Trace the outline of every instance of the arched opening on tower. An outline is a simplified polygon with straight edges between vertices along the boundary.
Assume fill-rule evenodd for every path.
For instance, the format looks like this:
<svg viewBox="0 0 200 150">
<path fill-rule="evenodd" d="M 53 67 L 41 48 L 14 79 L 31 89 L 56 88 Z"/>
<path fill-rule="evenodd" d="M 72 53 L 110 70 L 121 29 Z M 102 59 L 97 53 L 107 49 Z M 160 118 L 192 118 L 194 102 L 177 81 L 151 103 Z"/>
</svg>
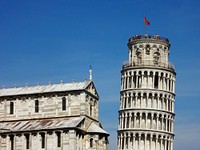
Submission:
<svg viewBox="0 0 200 150">
<path fill-rule="evenodd" d="M 148 43 L 146 46 L 146 55 L 150 55 L 150 45 Z"/>
<path fill-rule="evenodd" d="M 134 71 L 133 81 L 134 83 L 134 87 L 135 89 L 137 84 L 136 81 L 136 71 Z"/>
<path fill-rule="evenodd" d="M 153 56 L 154 61 L 154 65 L 158 65 L 159 64 L 160 54 L 159 52 L 155 52 Z"/>
<path fill-rule="evenodd" d="M 155 74 L 154 83 L 154 88 L 156 88 L 157 90 L 158 86 L 158 73 Z"/>
<path fill-rule="evenodd" d="M 142 64 L 142 56 L 141 52 L 137 52 L 136 54 L 137 56 L 138 64 Z"/>
</svg>

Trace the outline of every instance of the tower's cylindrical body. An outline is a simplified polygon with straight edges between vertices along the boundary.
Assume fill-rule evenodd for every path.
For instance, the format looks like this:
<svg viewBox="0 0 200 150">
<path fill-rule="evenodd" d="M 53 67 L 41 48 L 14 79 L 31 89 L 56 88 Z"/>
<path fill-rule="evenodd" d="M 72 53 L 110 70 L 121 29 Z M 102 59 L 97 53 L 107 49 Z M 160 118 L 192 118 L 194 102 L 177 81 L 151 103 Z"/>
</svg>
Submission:
<svg viewBox="0 0 200 150">
<path fill-rule="evenodd" d="M 175 91 L 175 80 L 176 74 L 173 66 L 168 60 L 169 51 L 170 45 L 168 39 L 160 37 L 159 35 L 149 36 L 151 35 L 137 35 L 129 39 L 128 45 L 129 51 L 129 60 L 124 63 L 122 67 L 121 76 L 120 108 L 119 113 L 118 140 L 118 150 L 173 150 L 174 131 L 174 119 L 175 115 L 174 113 Z"/>
</svg>

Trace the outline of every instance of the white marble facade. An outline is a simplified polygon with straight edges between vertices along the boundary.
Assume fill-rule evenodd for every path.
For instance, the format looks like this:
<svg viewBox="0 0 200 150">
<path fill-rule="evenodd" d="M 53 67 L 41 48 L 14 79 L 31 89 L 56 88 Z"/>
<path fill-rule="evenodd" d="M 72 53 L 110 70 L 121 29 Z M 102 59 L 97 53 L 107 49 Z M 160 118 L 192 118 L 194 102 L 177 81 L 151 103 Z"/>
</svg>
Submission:
<svg viewBox="0 0 200 150">
<path fill-rule="evenodd" d="M 173 150 L 174 131 L 174 119 L 175 115 L 174 113 L 175 91 L 175 81 L 176 75 L 175 70 L 173 64 L 168 61 L 169 50 L 170 46 L 168 39 L 160 37 L 159 35 L 149 36 L 151 35 L 137 35 L 129 39 L 128 45 L 129 51 L 129 60 L 123 63 L 121 74 L 121 81 L 120 104 L 119 116 L 118 137 L 118 150 Z"/>
<path fill-rule="evenodd" d="M 77 83 L 76 82 L 70 83 L 51 84 L 43 86 L 33 86 L 31 87 L 27 86 L 23 87 L 5 88 L 0 90 L 0 150 L 108 150 L 108 138 L 109 134 L 105 131 L 103 129 L 99 121 L 98 110 L 99 97 L 93 82 L 94 81 L 90 80 Z"/>
</svg>

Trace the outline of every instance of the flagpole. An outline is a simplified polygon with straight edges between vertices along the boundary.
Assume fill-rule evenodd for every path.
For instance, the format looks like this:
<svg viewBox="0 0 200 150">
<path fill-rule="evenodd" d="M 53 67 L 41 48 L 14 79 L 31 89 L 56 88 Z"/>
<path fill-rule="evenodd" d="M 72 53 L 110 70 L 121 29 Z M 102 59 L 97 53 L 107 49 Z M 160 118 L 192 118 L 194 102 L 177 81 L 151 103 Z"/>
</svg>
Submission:
<svg viewBox="0 0 200 150">
<path fill-rule="evenodd" d="M 147 25 L 150 26 L 150 22 L 145 18 L 147 17 L 144 17 L 144 34 L 146 34 L 146 27 Z"/>
</svg>

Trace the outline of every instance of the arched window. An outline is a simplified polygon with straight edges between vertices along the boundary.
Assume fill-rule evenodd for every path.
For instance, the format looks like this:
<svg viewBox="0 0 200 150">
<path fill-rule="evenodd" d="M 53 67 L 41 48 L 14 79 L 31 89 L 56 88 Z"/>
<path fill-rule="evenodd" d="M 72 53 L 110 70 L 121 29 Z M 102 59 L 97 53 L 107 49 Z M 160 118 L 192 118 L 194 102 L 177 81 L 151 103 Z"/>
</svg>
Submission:
<svg viewBox="0 0 200 150">
<path fill-rule="evenodd" d="M 10 114 L 14 114 L 14 102 L 10 102 Z"/>
<path fill-rule="evenodd" d="M 146 45 L 146 55 L 150 55 L 150 45 Z"/>
<path fill-rule="evenodd" d="M 41 133 L 41 148 L 45 148 L 45 134 L 43 133 Z"/>
<path fill-rule="evenodd" d="M 66 110 L 66 98 L 64 96 L 62 99 L 62 110 Z"/>
<path fill-rule="evenodd" d="M 14 150 L 14 135 L 10 135 L 10 150 Z"/>
<path fill-rule="evenodd" d="M 141 52 L 137 52 L 136 56 L 137 54 L 138 64 L 140 64 L 142 63 L 142 56 Z"/>
<path fill-rule="evenodd" d="M 154 56 L 154 64 L 157 64 L 158 65 L 160 57 L 160 53 L 156 52 L 155 51 L 153 58 Z"/>
<path fill-rule="evenodd" d="M 29 149 L 30 145 L 30 135 L 29 134 L 25 134 L 26 142 L 26 149 Z"/>
<path fill-rule="evenodd" d="M 93 112 L 92 104 L 90 104 L 90 115 L 91 117 L 93 113 L 92 110 Z"/>
<path fill-rule="evenodd" d="M 61 147 L 61 133 L 60 132 L 56 132 L 57 136 L 57 147 Z"/>
<path fill-rule="evenodd" d="M 37 100 L 35 100 L 35 113 L 38 113 L 39 111 L 39 101 Z"/>
<path fill-rule="evenodd" d="M 89 113 L 90 117 L 93 117 L 93 106 L 94 108 L 93 103 L 94 103 L 92 98 L 91 97 L 89 104 Z"/>
<path fill-rule="evenodd" d="M 91 138 L 90 141 L 90 148 L 94 147 L 93 146 L 93 138 Z"/>
</svg>

